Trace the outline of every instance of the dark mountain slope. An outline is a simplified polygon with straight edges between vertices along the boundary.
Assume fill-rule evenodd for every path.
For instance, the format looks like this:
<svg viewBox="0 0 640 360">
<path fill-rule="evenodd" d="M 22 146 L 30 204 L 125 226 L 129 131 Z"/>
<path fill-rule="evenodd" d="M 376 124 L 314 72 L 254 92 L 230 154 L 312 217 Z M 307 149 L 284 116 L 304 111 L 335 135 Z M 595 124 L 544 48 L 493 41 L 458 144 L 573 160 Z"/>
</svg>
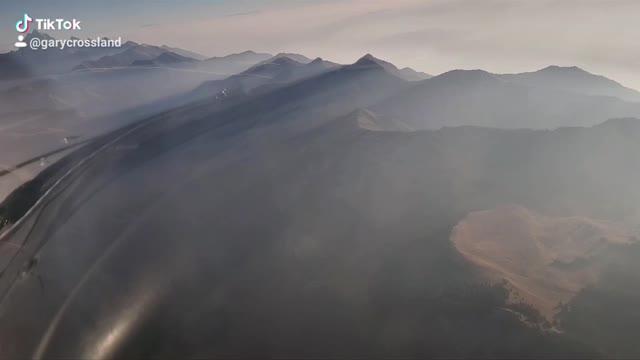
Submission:
<svg viewBox="0 0 640 360">
<path fill-rule="evenodd" d="M 272 89 L 226 100 L 208 98 L 161 114 L 125 131 L 100 139 L 107 147 L 67 178 L 29 221 L 11 232 L 11 244 L 25 244 L 21 250 L 5 245 L 1 249 L 17 256 L 6 265 L 1 279 L 0 338 L 12 340 L 0 345 L 0 358 L 31 358 L 34 347 L 43 358 L 132 357 L 381 357 L 592 358 L 600 355 L 583 338 L 549 332 L 544 323 L 520 319 L 532 311 L 508 305 L 504 287 L 483 285 L 474 268 L 457 253 L 449 241 L 450 230 L 468 213 L 512 202 L 549 215 L 581 215 L 631 222 L 637 219 L 640 201 L 639 124 L 635 119 L 614 120 L 589 128 L 563 128 L 555 130 L 511 130 L 470 127 L 408 132 L 392 131 L 399 122 L 386 123 L 387 116 L 361 110 L 411 86 L 385 64 L 369 56 L 355 63 Z M 22 189 L 33 203 L 45 189 L 36 185 L 49 184 L 62 175 L 53 171 Z M 480 87 L 497 79 L 480 71 L 471 78 Z M 450 93 L 454 94 L 469 84 L 466 74 Z M 128 329 L 127 337 L 113 337 L 113 328 Z M 10 199 L 19 203 L 23 194 L 18 190 Z M 455 72 L 443 80 L 457 84 Z M 96 325 L 87 333 L 86 323 Z"/>
<path fill-rule="evenodd" d="M 612 197 L 617 191 L 626 192 L 639 180 L 633 157 L 620 155 L 636 153 L 640 126 L 632 121 L 614 121 L 594 128 L 547 131 L 494 130 L 471 127 L 407 133 L 364 130 L 352 121 L 326 120 L 309 132 L 286 132 L 292 127 L 280 127 L 298 117 L 265 118 L 261 113 L 271 97 L 286 87 L 234 107 L 209 112 L 205 105 L 194 105 L 165 114 L 132 133 L 90 163 L 41 215 L 29 236 L 29 247 L 47 241 L 40 251 L 39 271 L 45 273 L 46 305 L 30 296 L 41 291 L 35 276 L 25 275 L 4 301 L 0 333 L 13 339 L 12 348 L 0 348 L 7 357 L 20 357 L 22 349 L 39 342 L 38 336 L 25 336 L 30 328 L 45 330 L 62 303 L 69 302 L 53 333 L 41 347 L 45 357 L 90 355 L 120 319 L 129 319 L 130 336 L 110 348 L 112 355 L 216 356 L 269 354 L 275 357 L 339 356 L 465 357 L 596 357 L 595 353 L 570 338 L 524 324 L 506 302 L 507 293 L 499 287 L 479 286 L 472 267 L 457 255 L 448 240 L 451 227 L 470 210 L 510 200 L 535 207 L 541 203 L 557 213 L 576 210 L 566 205 L 578 204 L 583 212 L 614 214 L 611 210 L 628 210 Z M 622 179 L 608 192 L 584 178 L 595 171 L 615 171 Z M 350 68 L 338 77 L 335 72 L 319 75 L 323 82 L 349 78 L 349 85 L 360 84 L 359 69 Z M 582 185 L 577 193 L 552 187 L 559 178 Z M 147 305 L 141 317 L 126 317 L 132 305 Z M 94 333 L 83 332 L 81 316 L 97 323 Z M 582 192 L 597 193 L 598 198 L 581 204 Z M 5 326 L 15 318 L 23 320 L 21 329 Z M 314 86 L 305 93 L 310 99 L 321 95 Z M 117 299 L 105 305 L 96 296 Z M 67 262 L 70 250 L 75 250 L 74 263 Z M 303 90 L 306 80 L 290 87 Z M 64 289 L 74 289 L 82 281 L 70 298 Z M 522 169 L 530 159 L 532 172 Z M 297 103 L 313 106 L 300 96 Z M 128 279 L 124 289 L 117 277 Z M 87 228 L 86 219 L 98 221 Z M 613 185 L 612 177 L 599 177 Z M 552 151 L 556 163 L 548 163 Z M 149 181 L 166 177 L 173 181 Z M 97 226 L 108 231 L 93 232 Z"/>
</svg>

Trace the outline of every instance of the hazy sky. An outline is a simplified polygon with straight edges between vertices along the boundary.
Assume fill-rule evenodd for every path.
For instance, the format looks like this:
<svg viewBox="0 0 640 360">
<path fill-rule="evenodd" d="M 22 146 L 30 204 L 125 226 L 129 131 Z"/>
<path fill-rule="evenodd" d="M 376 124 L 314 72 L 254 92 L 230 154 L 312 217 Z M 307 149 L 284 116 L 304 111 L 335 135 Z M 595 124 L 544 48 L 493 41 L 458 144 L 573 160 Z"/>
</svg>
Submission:
<svg viewBox="0 0 640 360">
<path fill-rule="evenodd" d="M 0 50 L 10 51 L 16 36 L 14 25 L 23 12 L 27 12 L 33 17 L 54 17 L 77 18 L 83 21 L 83 30 L 78 34 L 61 33 L 52 35 L 85 37 L 98 35 L 119 36 L 139 42 L 177 46 L 211 56 L 251 50 L 270 52 L 298 52 L 311 57 L 319 56 L 342 63 L 351 62 L 368 52 L 402 67 L 406 65 L 435 75 L 456 68 L 479 68 L 500 73 L 536 70 L 551 64 L 580 66 L 592 72 L 608 76 L 628 86 L 640 89 L 640 0 L 314 0 L 139 0 L 59 0 L 1 1 L 0 19 L 6 26 L 0 37 Z"/>
</svg>

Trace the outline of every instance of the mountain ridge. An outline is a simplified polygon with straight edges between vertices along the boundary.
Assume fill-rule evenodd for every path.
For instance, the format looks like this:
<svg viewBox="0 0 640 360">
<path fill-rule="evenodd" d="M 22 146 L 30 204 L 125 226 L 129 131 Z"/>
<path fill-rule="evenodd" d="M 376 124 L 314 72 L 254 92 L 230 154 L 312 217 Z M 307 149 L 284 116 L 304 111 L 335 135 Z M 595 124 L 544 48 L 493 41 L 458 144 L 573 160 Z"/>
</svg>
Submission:
<svg viewBox="0 0 640 360">
<path fill-rule="evenodd" d="M 568 126 L 590 126 L 611 118 L 640 116 L 640 103 L 628 102 L 616 97 L 597 95 L 591 95 L 550 87 L 543 88 L 510 81 L 502 76 L 490 73 L 483 70 L 453 70 L 426 80 L 414 82 L 412 86 L 371 107 L 373 111 L 405 122 L 415 128 L 437 128 L 445 126 L 475 125 L 505 128 L 554 128 Z"/>
<path fill-rule="evenodd" d="M 508 74 L 496 75 L 502 78 L 510 81 L 525 84 L 532 86 L 552 88 L 581 93 L 588 95 L 613 96 L 628 101 L 640 102 L 640 92 L 622 85 L 618 82 L 601 75 L 596 75 L 576 66 L 569 66 L 565 67 L 552 65 L 536 71 L 513 74 Z"/>
</svg>

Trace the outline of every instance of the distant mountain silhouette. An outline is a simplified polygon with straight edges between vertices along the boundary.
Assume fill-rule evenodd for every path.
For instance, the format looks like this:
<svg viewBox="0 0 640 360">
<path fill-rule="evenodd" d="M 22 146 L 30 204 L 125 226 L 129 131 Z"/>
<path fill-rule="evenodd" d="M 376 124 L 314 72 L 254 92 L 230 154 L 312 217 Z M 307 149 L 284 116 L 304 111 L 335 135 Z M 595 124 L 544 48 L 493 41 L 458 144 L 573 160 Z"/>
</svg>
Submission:
<svg viewBox="0 0 640 360">
<path fill-rule="evenodd" d="M 286 84 L 325 72 L 335 66 L 332 64 L 321 60 L 310 62 L 306 64 L 298 62 L 290 58 L 283 56 L 276 56 L 267 61 L 261 62 L 242 72 L 223 80 L 216 80 L 207 82 L 203 84 L 194 92 L 194 96 L 197 97 L 212 95 L 224 97 L 241 94 L 247 94 L 256 88 L 268 86 L 273 87 L 283 86 Z"/>
<path fill-rule="evenodd" d="M 517 74 L 511 74 L 499 75 L 500 78 L 513 82 L 535 87 L 568 91 L 589 95 L 611 96 L 619 98 L 623 100 L 640 102 L 640 92 L 626 87 L 614 81 L 602 76 L 592 74 L 578 67 L 569 67 L 549 66 L 549 67 L 533 72 Z"/>
<path fill-rule="evenodd" d="M 137 66 L 151 66 L 174 65 L 179 64 L 184 65 L 185 63 L 196 62 L 197 60 L 179 55 L 175 53 L 171 52 L 163 52 L 155 58 L 150 60 L 148 59 L 136 60 L 130 65 Z"/>
<path fill-rule="evenodd" d="M 176 63 L 189 62 L 196 61 L 195 59 L 187 57 L 171 52 L 164 52 L 154 59 L 153 61 L 160 64 L 167 64 Z"/>
<path fill-rule="evenodd" d="M 430 78 L 433 77 L 433 76 L 423 72 L 419 72 L 407 67 L 400 69 L 399 72 L 404 79 L 408 81 L 416 81 L 425 80 Z"/>
<path fill-rule="evenodd" d="M 213 57 L 196 64 L 197 68 L 201 70 L 219 73 L 221 77 L 230 76 L 246 70 L 257 64 L 273 57 L 273 55 L 265 53 L 257 53 L 253 51 L 245 51 L 245 52 L 219 57 Z"/>
<path fill-rule="evenodd" d="M 269 59 L 265 60 L 265 62 L 274 61 L 280 58 L 288 58 L 293 60 L 299 63 L 306 64 L 312 62 L 312 59 L 300 54 L 290 53 L 279 53 Z"/>
<path fill-rule="evenodd" d="M 309 64 L 313 66 L 320 64 L 321 66 L 329 68 L 334 67 L 340 66 L 340 64 L 333 62 L 322 59 L 324 58 L 318 57 L 309 63 Z"/>
<path fill-rule="evenodd" d="M 429 74 L 421 73 L 409 68 L 398 69 L 396 66 L 389 62 L 377 58 L 370 54 L 367 54 L 360 59 L 353 65 L 363 67 L 380 67 L 384 69 L 388 72 L 402 79 L 409 81 L 415 81 L 427 79 L 431 77 Z"/>
<path fill-rule="evenodd" d="M 391 73 L 398 71 L 397 67 L 390 63 L 383 60 L 377 58 L 370 54 L 366 54 L 355 62 L 351 67 L 354 68 L 358 67 L 359 68 L 381 68 Z"/>
<path fill-rule="evenodd" d="M 203 60 L 207 59 L 207 57 L 198 53 L 179 48 L 166 46 L 167 45 L 164 45 L 160 47 L 170 52 L 177 54 L 186 58 L 189 58 L 197 60 Z"/>
<path fill-rule="evenodd" d="M 87 61 L 75 67 L 74 70 L 101 69 L 106 68 L 125 67 L 133 65 L 139 65 L 147 63 L 150 61 L 155 64 L 174 64 L 183 62 L 196 61 L 196 60 L 179 55 L 159 47 L 148 45 L 137 45 L 117 54 L 105 56 L 99 59 L 91 61 Z"/>
<path fill-rule="evenodd" d="M 447 126 L 473 125 L 506 128 L 555 128 L 565 126 L 590 126 L 611 118 L 640 116 L 640 104 L 629 102 L 609 96 L 593 96 L 566 90 L 553 86 L 532 86 L 507 80 L 503 77 L 480 70 L 455 70 L 429 79 L 413 83 L 414 85 L 372 107 L 372 111 L 403 121 L 414 128 L 431 129 Z"/>
</svg>

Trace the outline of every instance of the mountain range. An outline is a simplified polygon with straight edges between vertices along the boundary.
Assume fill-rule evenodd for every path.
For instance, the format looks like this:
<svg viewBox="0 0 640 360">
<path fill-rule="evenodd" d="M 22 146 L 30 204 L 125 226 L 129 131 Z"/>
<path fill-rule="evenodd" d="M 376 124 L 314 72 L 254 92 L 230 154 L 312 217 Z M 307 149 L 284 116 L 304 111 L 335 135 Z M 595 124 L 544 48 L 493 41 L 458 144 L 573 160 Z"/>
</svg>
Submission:
<svg viewBox="0 0 640 360">
<path fill-rule="evenodd" d="M 247 94 L 253 89 L 267 86 L 271 87 L 291 83 L 306 78 L 314 76 L 338 67 L 338 64 L 325 61 L 320 58 L 303 63 L 297 61 L 282 55 L 277 55 L 267 61 L 263 61 L 240 73 L 229 77 L 223 80 L 215 80 L 204 83 L 195 90 L 195 94 L 189 94 L 190 96 L 199 97 L 203 97 L 209 94 L 215 94 L 220 93 L 220 96 L 230 96 L 237 93 Z"/>
<path fill-rule="evenodd" d="M 27 153 L 34 160 L 72 134 L 89 139 L 14 189 L 0 205 L 0 221 L 12 246 L 0 246 L 10 260 L 2 261 L 0 335 L 10 346 L 0 346 L 0 358 L 26 358 L 34 347 L 42 350 L 43 357 L 79 358 L 110 335 L 123 318 L 129 335 L 109 348 L 113 357 L 265 357 L 343 357 L 638 358 L 640 350 L 633 338 L 640 330 L 637 289 L 640 224 L 640 105 L 635 91 L 579 68 L 551 67 L 525 74 L 494 74 L 481 70 L 454 70 L 433 77 L 366 55 L 348 65 L 286 53 L 272 55 L 250 51 L 209 59 L 174 48 L 128 43 L 126 50 L 89 55 L 52 51 L 55 67 L 70 66 L 68 75 L 9 80 L 1 87 L 0 141 L 9 157 Z M 16 51 L 0 58 L 8 66 L 30 66 L 40 60 Z M 24 270 L 37 252 L 37 273 Z M 95 324 L 90 333 L 82 324 Z"/>
</svg>

